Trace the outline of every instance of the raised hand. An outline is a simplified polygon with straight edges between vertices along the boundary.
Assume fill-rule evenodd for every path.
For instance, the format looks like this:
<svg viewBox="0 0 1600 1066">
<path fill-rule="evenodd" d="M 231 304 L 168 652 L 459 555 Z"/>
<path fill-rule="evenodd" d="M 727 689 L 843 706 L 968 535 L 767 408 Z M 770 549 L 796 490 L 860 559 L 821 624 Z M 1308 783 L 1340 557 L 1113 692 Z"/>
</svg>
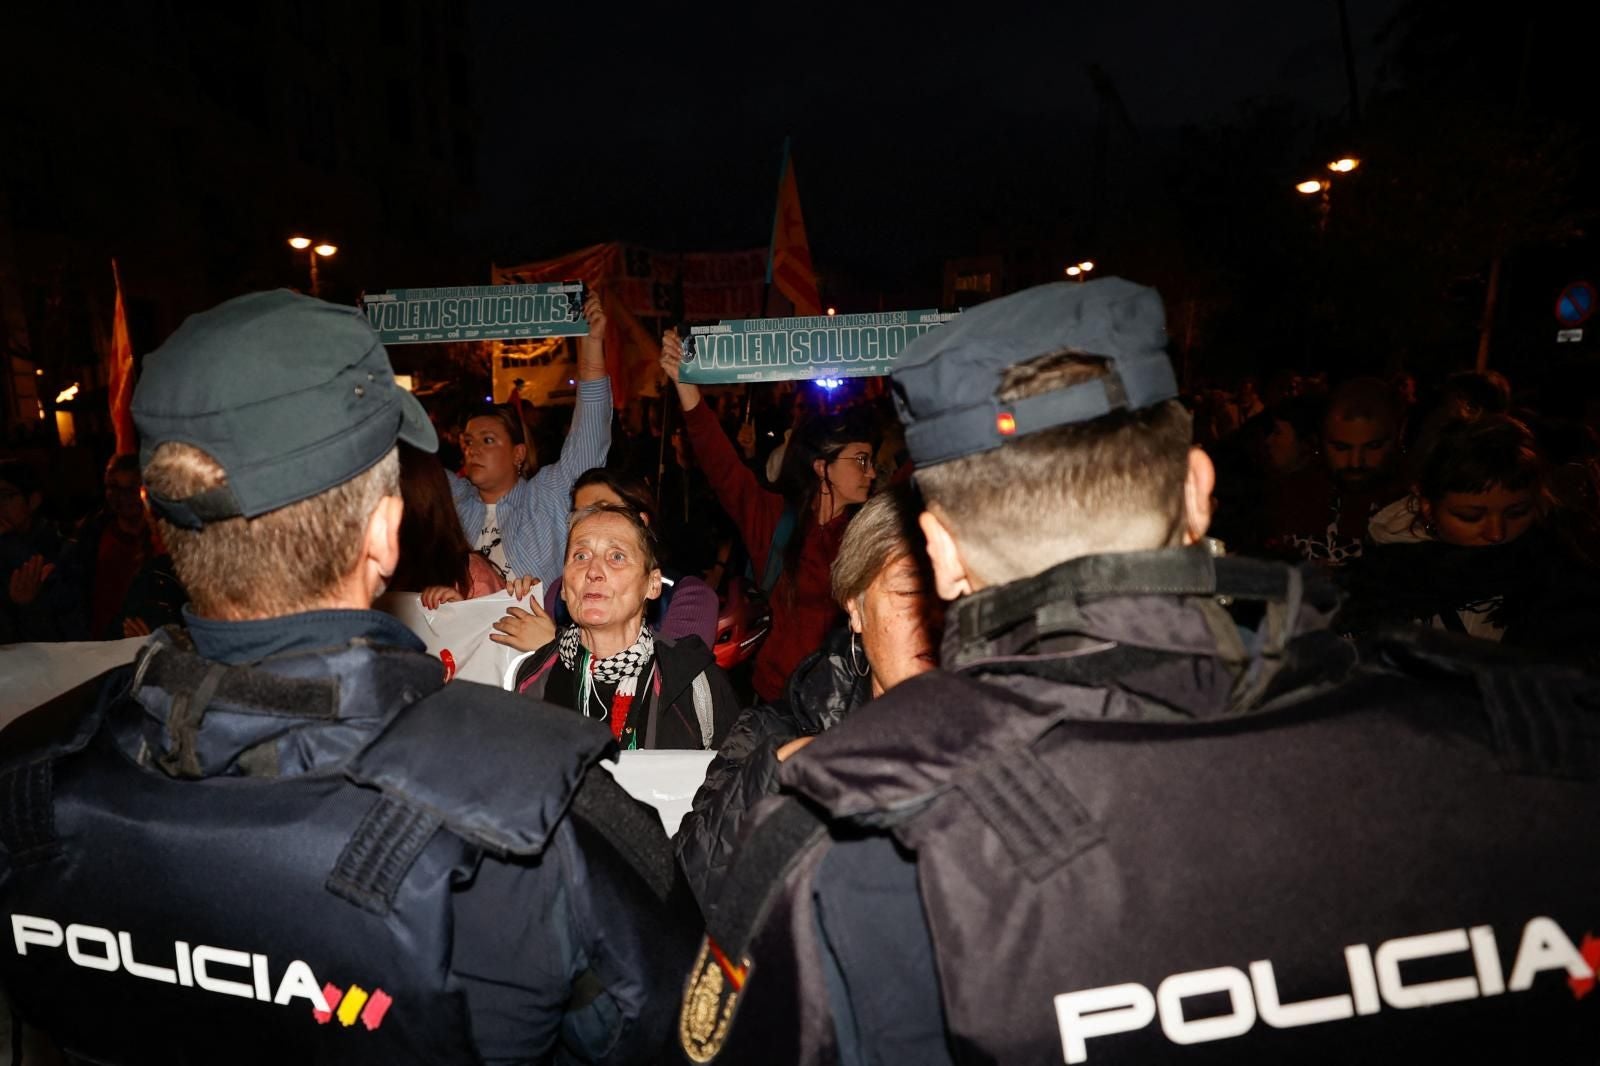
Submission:
<svg viewBox="0 0 1600 1066">
<path fill-rule="evenodd" d="M 682 382 L 680 378 L 681 365 L 683 360 L 683 348 L 678 332 L 674 329 L 669 329 L 663 336 L 660 366 L 668 378 L 675 384 L 683 410 L 688 411 L 699 405 L 701 401 L 701 393 L 699 387 L 693 384 Z"/>
<path fill-rule="evenodd" d="M 37 597 L 42 585 L 54 570 L 54 564 L 45 562 L 42 556 L 36 554 L 16 569 L 10 577 L 8 591 L 11 601 L 18 606 L 25 606 L 32 603 Z"/>
</svg>

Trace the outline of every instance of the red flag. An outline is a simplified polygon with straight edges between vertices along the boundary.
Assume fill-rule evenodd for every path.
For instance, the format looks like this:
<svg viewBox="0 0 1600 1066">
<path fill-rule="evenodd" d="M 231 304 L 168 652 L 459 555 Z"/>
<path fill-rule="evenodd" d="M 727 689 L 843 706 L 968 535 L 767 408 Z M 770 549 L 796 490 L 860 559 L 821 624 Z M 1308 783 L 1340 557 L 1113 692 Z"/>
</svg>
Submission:
<svg viewBox="0 0 1600 1066">
<path fill-rule="evenodd" d="M 793 303 L 796 316 L 815 316 L 823 313 L 803 220 L 792 158 L 786 143 L 768 264 L 768 281 Z"/>
<path fill-rule="evenodd" d="M 115 259 L 112 259 L 112 268 L 115 287 L 114 321 L 110 349 L 108 355 L 108 386 L 110 415 L 115 434 L 115 450 L 118 455 L 138 453 L 139 443 L 131 412 L 134 370 L 132 348 L 127 325 L 125 306 Z"/>
</svg>

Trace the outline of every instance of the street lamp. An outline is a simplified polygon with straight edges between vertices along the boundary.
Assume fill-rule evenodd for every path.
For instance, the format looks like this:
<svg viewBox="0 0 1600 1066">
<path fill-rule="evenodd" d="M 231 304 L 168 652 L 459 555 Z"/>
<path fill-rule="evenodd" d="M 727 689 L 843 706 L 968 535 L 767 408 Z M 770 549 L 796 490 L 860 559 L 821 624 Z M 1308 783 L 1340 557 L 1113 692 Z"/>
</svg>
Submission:
<svg viewBox="0 0 1600 1066">
<path fill-rule="evenodd" d="M 1319 207 L 1319 232 L 1325 232 L 1331 207 L 1330 191 L 1332 182 L 1326 178 L 1304 180 L 1295 185 L 1297 192 L 1309 196 L 1320 194 L 1321 200 Z M 1327 163 L 1327 170 L 1333 174 L 1349 174 L 1361 165 L 1361 161 L 1354 157 L 1345 156 Z"/>
<path fill-rule="evenodd" d="M 310 292 L 314 297 L 319 295 L 318 259 L 331 257 L 337 253 L 339 247 L 325 240 L 314 245 L 312 240 L 304 236 L 296 235 L 288 239 L 289 246 L 297 251 L 309 251 L 310 279 Z"/>
<path fill-rule="evenodd" d="M 1081 261 L 1076 264 L 1066 267 L 1065 272 L 1068 277 L 1075 278 L 1081 283 L 1087 280 L 1087 275 L 1095 269 L 1096 265 L 1093 261 Z"/>
</svg>

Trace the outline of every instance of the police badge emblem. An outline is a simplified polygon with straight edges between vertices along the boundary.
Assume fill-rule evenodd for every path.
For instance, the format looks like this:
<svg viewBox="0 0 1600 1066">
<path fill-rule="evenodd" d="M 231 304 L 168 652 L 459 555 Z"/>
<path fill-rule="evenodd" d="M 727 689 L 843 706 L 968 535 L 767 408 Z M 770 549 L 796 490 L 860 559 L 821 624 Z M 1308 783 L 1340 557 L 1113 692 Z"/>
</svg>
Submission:
<svg viewBox="0 0 1600 1066">
<path fill-rule="evenodd" d="M 717 1057 L 726 1042 L 744 986 L 749 978 L 752 966 L 748 959 L 735 966 L 708 935 L 704 940 L 685 987 L 680 1013 L 679 1037 L 681 1047 L 688 1058 L 695 1063 L 709 1063 Z"/>
</svg>

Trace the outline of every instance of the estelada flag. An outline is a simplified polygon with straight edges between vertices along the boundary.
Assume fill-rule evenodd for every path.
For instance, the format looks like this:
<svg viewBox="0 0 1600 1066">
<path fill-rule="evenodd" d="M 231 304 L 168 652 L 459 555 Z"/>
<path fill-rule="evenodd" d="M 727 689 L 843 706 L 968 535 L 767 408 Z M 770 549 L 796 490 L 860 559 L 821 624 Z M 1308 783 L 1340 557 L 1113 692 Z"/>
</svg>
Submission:
<svg viewBox="0 0 1600 1066">
<path fill-rule="evenodd" d="M 113 330 L 108 355 L 109 366 L 107 375 L 110 416 L 115 435 L 115 454 L 133 454 L 139 451 L 139 442 L 131 412 L 134 371 L 133 353 L 127 323 L 125 305 L 116 263 L 113 258 L 112 265 L 115 293 Z"/>
<path fill-rule="evenodd" d="M 814 316 L 823 313 L 803 220 L 792 158 L 786 140 L 770 249 L 766 280 L 793 303 L 795 315 Z"/>
</svg>

